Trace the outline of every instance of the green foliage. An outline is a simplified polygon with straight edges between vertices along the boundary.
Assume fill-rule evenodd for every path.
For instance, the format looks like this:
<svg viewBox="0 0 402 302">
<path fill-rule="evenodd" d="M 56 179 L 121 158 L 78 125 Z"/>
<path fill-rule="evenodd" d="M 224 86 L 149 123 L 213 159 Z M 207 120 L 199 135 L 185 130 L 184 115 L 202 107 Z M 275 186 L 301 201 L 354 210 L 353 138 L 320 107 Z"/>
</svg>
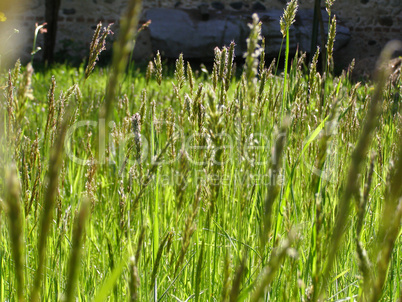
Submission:
<svg viewBox="0 0 402 302">
<path fill-rule="evenodd" d="M 62 65 L 41 73 L 33 73 L 32 66 L 22 67 L 18 62 L 13 70 L 2 76 L 0 114 L 0 200 L 0 301 L 44 300 L 92 301 L 214 301 L 308 301 L 352 299 L 393 301 L 400 298 L 400 259 L 402 150 L 401 79 L 396 73 L 389 81 L 386 60 L 396 43 L 387 49 L 378 68 L 376 83 L 352 84 L 349 80 L 353 65 L 339 77 L 317 73 L 318 49 L 310 65 L 309 74 L 304 74 L 305 54 L 297 54 L 285 72 L 286 79 L 273 75 L 274 61 L 266 69 L 260 42 L 260 23 L 254 15 L 248 46 L 245 69 L 240 78 L 233 78 L 234 44 L 215 51 L 214 71 L 207 77 L 179 58 L 174 72 L 162 74 L 162 59 L 159 53 L 149 64 L 145 75 L 131 69 L 123 79 L 124 60 L 117 56 L 111 68 L 94 68 L 89 78 L 83 66 L 76 69 Z M 128 57 L 130 45 L 123 40 L 118 43 L 121 53 Z M 284 15 L 284 24 L 291 25 L 292 13 Z"/>
</svg>

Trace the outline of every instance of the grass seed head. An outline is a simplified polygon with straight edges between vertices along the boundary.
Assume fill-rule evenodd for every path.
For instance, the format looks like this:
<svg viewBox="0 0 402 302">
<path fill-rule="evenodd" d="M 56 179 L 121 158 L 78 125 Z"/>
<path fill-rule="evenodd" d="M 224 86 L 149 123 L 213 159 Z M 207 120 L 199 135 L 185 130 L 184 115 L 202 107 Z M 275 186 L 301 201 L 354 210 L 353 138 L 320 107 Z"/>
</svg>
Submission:
<svg viewBox="0 0 402 302">
<path fill-rule="evenodd" d="M 295 21 L 296 14 L 298 9 L 298 5 L 297 0 L 290 0 L 292 1 L 288 2 L 283 15 L 280 20 L 281 34 L 282 32 L 283 38 L 285 38 L 288 32 L 290 27 Z"/>
<path fill-rule="evenodd" d="M 177 86 L 180 90 L 183 86 L 185 81 L 184 62 L 183 58 L 183 54 L 181 53 L 179 57 L 176 61 L 176 67 L 174 75 L 175 75 Z"/>
<path fill-rule="evenodd" d="M 151 61 L 149 61 L 146 72 L 145 77 L 147 85 L 149 84 L 149 81 L 152 76 L 153 75 L 155 71 L 153 62 Z"/>
<path fill-rule="evenodd" d="M 111 25 L 112 27 L 113 23 L 102 29 L 102 24 L 103 23 L 99 22 L 96 29 L 95 30 L 93 38 L 90 47 L 89 57 L 87 66 L 85 70 L 85 81 L 89 77 L 95 67 L 96 63 L 99 59 L 99 55 L 100 55 L 102 51 L 106 49 L 106 39 L 109 35 L 114 33 L 111 30 Z"/>
<path fill-rule="evenodd" d="M 256 80 L 256 77 L 258 73 L 259 57 L 262 51 L 262 49 L 259 43 L 262 39 L 261 32 L 261 26 L 262 24 L 259 19 L 257 14 L 254 13 L 252 16 L 252 22 L 249 26 L 251 31 L 247 40 L 247 50 L 244 56 L 246 61 L 245 64 L 245 78 L 247 81 L 249 90 L 252 91 Z"/>
<path fill-rule="evenodd" d="M 189 62 L 187 62 L 187 67 L 186 72 L 187 76 L 187 80 L 189 84 L 190 88 L 190 95 L 194 94 L 193 93 L 194 87 L 194 79 L 193 72 L 191 66 Z"/>
<path fill-rule="evenodd" d="M 327 70 L 330 72 L 332 72 L 333 68 L 333 52 L 335 39 L 336 33 L 336 16 L 333 16 L 332 20 L 330 24 L 329 34 L 328 37 L 328 41 L 326 46 L 327 54 Z"/>
<path fill-rule="evenodd" d="M 156 57 L 154 59 L 155 72 L 156 80 L 159 86 L 161 85 L 162 81 L 162 63 L 161 56 L 159 51 L 157 51 Z"/>
</svg>

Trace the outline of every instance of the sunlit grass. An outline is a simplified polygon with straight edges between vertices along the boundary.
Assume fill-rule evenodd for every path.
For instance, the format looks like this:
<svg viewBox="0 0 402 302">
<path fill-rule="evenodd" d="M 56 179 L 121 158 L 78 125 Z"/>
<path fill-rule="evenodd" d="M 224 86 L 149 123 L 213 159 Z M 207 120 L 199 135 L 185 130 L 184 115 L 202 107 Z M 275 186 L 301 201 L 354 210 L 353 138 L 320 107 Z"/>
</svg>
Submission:
<svg viewBox="0 0 402 302">
<path fill-rule="evenodd" d="M 251 31 L 245 69 L 240 78 L 233 75 L 233 45 L 215 51 L 216 56 L 212 72 L 197 71 L 179 58 L 174 72 L 162 65 L 159 55 L 149 64 L 146 73 L 131 69 L 124 74 L 112 67 L 96 68 L 90 74 L 84 65 L 78 68 L 60 65 L 43 72 L 34 72 L 18 65 L 2 78 L 0 126 L 1 171 L 0 186 L 0 301 L 40 300 L 183 301 L 191 297 L 196 301 L 307 301 L 351 299 L 394 301 L 401 297 L 400 237 L 402 152 L 401 79 L 388 81 L 387 70 L 381 68 L 376 83 L 353 83 L 349 81 L 351 69 L 339 76 L 317 73 L 318 52 L 311 62 L 306 62 L 304 53 L 291 58 L 284 78 L 273 73 L 275 62 L 266 68 L 259 58 L 265 54 L 260 48 L 259 23 L 255 15 Z M 329 57 L 327 70 L 332 70 Z"/>
</svg>

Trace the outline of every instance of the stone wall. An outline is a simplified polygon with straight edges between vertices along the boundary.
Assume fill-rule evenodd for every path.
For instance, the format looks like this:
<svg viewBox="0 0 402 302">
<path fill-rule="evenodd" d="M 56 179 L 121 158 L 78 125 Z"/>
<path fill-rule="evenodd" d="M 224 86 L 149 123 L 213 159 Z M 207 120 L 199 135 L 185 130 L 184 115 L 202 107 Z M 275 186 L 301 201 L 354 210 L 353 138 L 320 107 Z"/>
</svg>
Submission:
<svg viewBox="0 0 402 302">
<path fill-rule="evenodd" d="M 402 0 L 336 0 L 331 11 L 350 29 L 351 37 L 350 43 L 336 54 L 336 60 L 345 66 L 353 57 L 358 61 L 364 58 L 377 56 L 386 42 L 392 39 L 402 39 Z M 106 23 L 115 23 L 113 30 L 117 30 L 119 17 L 125 7 L 127 0 L 62 0 L 59 16 L 59 30 L 57 46 L 59 54 L 63 55 L 63 48 L 66 55 L 74 52 L 85 53 L 91 40 L 94 28 L 99 21 Z M 286 6 L 286 0 L 265 0 L 255 1 L 245 0 L 241 1 L 235 0 L 208 1 L 204 0 L 145 0 L 143 5 L 144 9 L 159 7 L 184 9 L 197 8 L 201 5 L 208 6 L 208 9 L 223 13 L 227 11 L 244 11 L 282 9 Z M 25 39 L 21 50 L 26 59 L 32 48 L 32 42 L 35 22 L 44 22 L 44 0 L 31 0 L 24 5 L 20 5 L 17 10 L 7 16 L 9 20 L 17 19 L 23 21 L 19 28 L 21 36 L 26 35 L 31 38 Z M 300 9 L 313 9 L 314 0 L 299 0 Z M 321 0 L 323 8 L 326 0 Z M 144 44 L 150 41 L 139 41 Z M 42 43 L 40 37 L 38 43 Z"/>
</svg>

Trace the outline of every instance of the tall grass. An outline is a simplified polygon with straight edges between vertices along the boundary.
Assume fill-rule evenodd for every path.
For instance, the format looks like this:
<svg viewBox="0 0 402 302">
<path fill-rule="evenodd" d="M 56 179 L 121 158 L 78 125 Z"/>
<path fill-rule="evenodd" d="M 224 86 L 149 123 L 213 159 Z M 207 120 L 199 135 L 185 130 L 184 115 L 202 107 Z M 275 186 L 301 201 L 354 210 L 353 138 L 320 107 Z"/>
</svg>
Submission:
<svg viewBox="0 0 402 302">
<path fill-rule="evenodd" d="M 40 73 L 17 62 L 13 70 L 4 73 L 0 106 L 0 169 L 4 177 L 0 178 L 0 301 L 74 300 L 113 301 L 302 301 L 344 300 L 393 301 L 401 299 L 400 234 L 401 217 L 402 125 L 400 102 L 402 82 L 397 72 L 390 79 L 384 67 L 393 50 L 401 46 L 395 42 L 386 48 L 378 66 L 379 75 L 375 83 L 350 83 L 352 67 L 339 76 L 332 75 L 332 49 L 336 24 L 333 18 L 327 45 L 327 73 L 317 73 L 318 49 L 311 62 L 305 62 L 306 54 L 299 53 L 292 59 L 286 50 L 284 77 L 273 75 L 274 61 L 266 68 L 258 16 L 253 16 L 243 72 L 238 78 L 234 77 L 235 44 L 216 49 L 212 73 L 199 72 L 180 56 L 173 72 L 164 67 L 160 53 L 149 63 L 145 75 L 133 69 L 123 78 L 135 31 L 139 2 L 133 1 L 122 21 L 112 66 L 104 69 L 95 67 L 97 54 L 103 47 L 99 26 L 96 30 L 88 68 L 60 66 Z M 282 21 L 287 38 L 297 4 L 292 0 Z"/>
<path fill-rule="evenodd" d="M 298 7 L 297 0 L 289 1 L 282 17 L 280 21 L 281 31 L 283 38 L 286 38 L 285 53 L 285 58 L 284 77 L 282 105 L 281 116 L 281 122 L 283 119 L 284 111 L 288 104 L 287 103 L 288 99 L 287 92 L 287 76 L 288 72 L 289 50 L 290 45 L 289 38 L 289 34 L 290 26 L 294 23 L 296 14 Z"/>
</svg>

